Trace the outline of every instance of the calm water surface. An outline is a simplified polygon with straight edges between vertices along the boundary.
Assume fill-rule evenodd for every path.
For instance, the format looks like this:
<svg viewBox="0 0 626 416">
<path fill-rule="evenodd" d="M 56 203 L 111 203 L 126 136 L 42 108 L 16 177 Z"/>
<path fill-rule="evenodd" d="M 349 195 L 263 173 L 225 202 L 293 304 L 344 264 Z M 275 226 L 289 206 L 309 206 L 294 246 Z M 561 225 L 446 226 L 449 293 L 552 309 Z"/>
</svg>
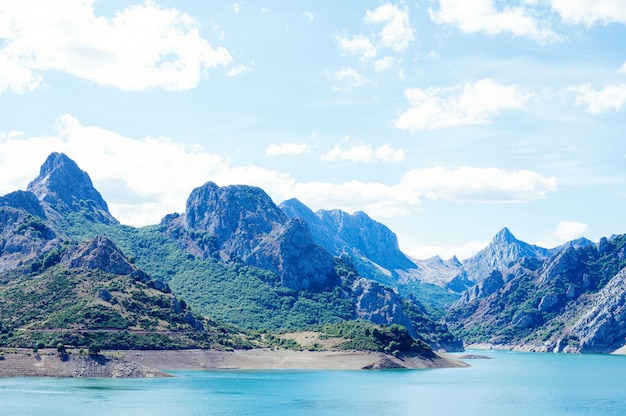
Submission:
<svg viewBox="0 0 626 416">
<path fill-rule="evenodd" d="M 478 351 L 495 359 L 468 361 L 473 367 L 460 369 L 365 371 L 213 371 L 173 372 L 177 378 L 149 380 L 103 379 L 0 379 L 0 415 L 7 415 L 237 415 L 485 415 L 626 415 L 626 356 L 564 355 Z"/>
</svg>

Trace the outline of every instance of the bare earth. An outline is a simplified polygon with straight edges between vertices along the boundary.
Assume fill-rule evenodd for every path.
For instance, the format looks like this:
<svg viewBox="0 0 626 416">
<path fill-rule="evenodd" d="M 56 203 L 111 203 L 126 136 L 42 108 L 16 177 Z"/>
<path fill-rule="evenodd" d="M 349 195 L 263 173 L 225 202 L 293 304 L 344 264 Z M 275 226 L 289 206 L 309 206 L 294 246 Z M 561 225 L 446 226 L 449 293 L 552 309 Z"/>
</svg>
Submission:
<svg viewBox="0 0 626 416">
<path fill-rule="evenodd" d="M 5 351 L 4 359 L 0 361 L 0 377 L 158 377 L 169 376 L 161 371 L 174 370 L 281 369 L 314 369 L 345 370 L 403 368 L 431 368 L 464 367 L 469 365 L 451 357 L 440 355 L 432 359 L 426 359 L 419 357 L 396 357 L 380 353 L 353 351 L 329 351 L 319 352 L 259 349 L 255 350 L 238 350 L 230 352 L 207 350 L 185 350 L 165 351 L 161 350 L 139 351 L 108 351 L 102 355 L 93 357 L 72 353 L 64 360 L 53 350 L 45 351 L 35 354 L 30 350 L 18 350 Z"/>
</svg>

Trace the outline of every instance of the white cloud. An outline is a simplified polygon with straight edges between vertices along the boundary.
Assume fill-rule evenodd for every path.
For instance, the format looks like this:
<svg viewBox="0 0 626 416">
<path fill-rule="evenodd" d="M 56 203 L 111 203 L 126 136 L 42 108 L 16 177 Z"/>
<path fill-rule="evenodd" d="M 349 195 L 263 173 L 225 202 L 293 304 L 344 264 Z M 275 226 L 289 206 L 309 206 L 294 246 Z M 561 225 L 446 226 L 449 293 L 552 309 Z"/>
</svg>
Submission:
<svg viewBox="0 0 626 416">
<path fill-rule="evenodd" d="M 314 19 L 314 14 L 310 11 L 306 10 L 308 11 L 303 12 L 303 17 L 304 17 L 310 22 L 312 22 Z"/>
<path fill-rule="evenodd" d="M 384 26 L 376 36 L 377 42 L 379 48 L 389 48 L 395 51 L 400 52 L 404 51 L 415 38 L 415 31 L 410 24 L 407 8 L 401 9 L 394 5 L 390 4 L 385 4 L 380 6 L 374 11 L 367 10 L 364 21 L 369 24 L 378 24 Z"/>
<path fill-rule="evenodd" d="M 239 14 L 241 11 L 241 5 L 238 3 L 234 3 L 230 8 L 235 14 Z"/>
<path fill-rule="evenodd" d="M 321 156 L 322 160 L 329 161 L 349 161 L 355 163 L 385 162 L 392 163 L 402 162 L 405 158 L 403 149 L 394 149 L 388 144 L 375 148 L 368 144 L 361 142 L 353 144 L 350 139 L 346 137 L 329 151 Z"/>
<path fill-rule="evenodd" d="M 619 73 L 623 73 L 626 74 L 626 62 L 624 62 L 624 63 L 618 70 Z"/>
<path fill-rule="evenodd" d="M 69 0 L 61 2 L 41 2 L 34 0 L 5 0 L 2 5 L 3 10 L 0 16 L 0 36 L 3 40 L 0 50 L 0 92 L 11 90 L 19 93 L 32 90 L 44 85 L 45 71 L 61 71 L 100 85 L 111 86 L 124 90 L 140 91 L 152 88 L 162 88 L 166 90 L 184 90 L 194 88 L 210 69 L 230 64 L 232 58 L 228 51 L 223 47 L 214 48 L 200 35 L 198 23 L 189 15 L 172 8 L 168 9 L 158 7 L 152 2 L 130 6 L 109 18 L 94 15 L 93 0 Z"/>
<path fill-rule="evenodd" d="M 499 169 L 461 168 L 452 171 L 440 168 L 409 171 L 396 185 L 354 180 L 340 183 L 316 182 L 297 182 L 290 174 L 254 166 L 232 166 L 230 162 L 197 146 L 186 146 L 159 137 L 130 138 L 96 126 L 86 126 L 73 116 L 65 115 L 59 118 L 57 130 L 53 135 L 32 137 L 16 133 L 0 134 L 0 195 L 23 188 L 36 176 L 42 163 L 51 152 L 64 152 L 87 171 L 109 205 L 113 215 L 125 224 L 142 225 L 157 223 L 165 215 L 172 212 L 183 212 L 186 200 L 192 189 L 210 180 L 222 186 L 233 184 L 245 184 L 262 187 L 276 203 L 294 196 L 314 210 L 336 208 L 351 212 L 362 210 L 375 217 L 381 218 L 409 214 L 419 207 L 423 198 L 440 199 L 451 201 L 485 201 L 489 202 L 524 201 L 540 198 L 556 188 L 556 180 L 530 171 L 506 171 Z M 387 146 L 382 146 L 369 153 L 372 161 L 398 157 L 397 150 Z"/>
<path fill-rule="evenodd" d="M 508 171 L 498 168 L 486 168 L 460 167 L 454 170 L 449 170 L 441 167 L 410 170 L 401 179 L 400 186 L 407 191 L 431 199 L 441 199 L 454 202 L 521 202 L 543 198 L 550 192 L 556 190 L 557 182 L 554 177 L 545 177 L 533 171 L 528 170 Z"/>
<path fill-rule="evenodd" d="M 405 94 L 411 107 L 394 121 L 395 127 L 412 131 L 423 130 L 432 130 L 461 125 L 482 125 L 489 124 L 502 110 L 522 108 L 531 97 L 527 94 L 522 93 L 516 85 L 502 85 L 490 79 L 485 79 L 472 83 L 450 87 L 421 89 L 417 88 L 405 90 Z"/>
<path fill-rule="evenodd" d="M 358 56 L 362 62 L 367 62 L 376 57 L 380 50 L 390 50 L 396 52 L 403 52 L 415 39 L 415 30 L 410 24 L 408 12 L 407 8 L 401 9 L 393 4 L 384 4 L 372 11 L 367 9 L 364 19 L 364 23 L 372 25 L 382 25 L 380 31 L 369 36 L 360 34 L 349 37 L 338 35 L 335 39 L 340 52 L 347 55 Z"/>
<path fill-rule="evenodd" d="M 565 23 L 574 24 L 582 24 L 589 27 L 597 24 L 626 23 L 626 6 L 623 0 L 549 0 L 552 9 L 557 12 Z"/>
<path fill-rule="evenodd" d="M 386 56 L 380 59 L 379 59 L 374 62 L 374 68 L 376 72 L 383 72 L 387 70 L 392 67 L 396 59 L 390 56 Z"/>
<path fill-rule="evenodd" d="M 248 72 L 252 70 L 252 68 L 246 66 L 241 64 L 240 64 L 230 68 L 227 73 L 227 76 L 231 77 L 235 77 L 243 73 Z"/>
<path fill-rule="evenodd" d="M 417 259 L 426 259 L 437 255 L 443 259 L 449 259 L 455 256 L 460 259 L 467 259 L 473 256 L 486 247 L 489 242 L 468 242 L 459 246 L 425 246 L 417 247 L 413 246 L 403 250 L 411 257 Z"/>
<path fill-rule="evenodd" d="M 563 243 L 576 239 L 583 237 L 588 231 L 588 227 L 586 224 L 574 221 L 561 221 L 558 226 L 554 234 L 559 240 Z"/>
<path fill-rule="evenodd" d="M 594 90 L 589 83 L 582 85 L 570 88 L 576 95 L 575 105 L 586 107 L 586 111 L 592 114 L 598 114 L 610 111 L 618 111 L 622 109 L 626 103 L 626 84 L 607 85 L 602 90 Z"/>
<path fill-rule="evenodd" d="M 457 26 L 463 33 L 477 33 L 481 32 L 491 35 L 497 35 L 505 33 L 509 33 L 515 36 L 525 36 L 543 42 L 555 42 L 563 38 L 552 31 L 547 23 L 538 18 L 532 8 L 525 7 L 529 2 L 522 1 L 520 6 L 504 6 L 497 8 L 495 0 L 438 0 L 439 6 L 437 10 L 430 8 L 429 13 L 432 20 L 439 24 Z"/>
<path fill-rule="evenodd" d="M 272 144 L 266 148 L 265 155 L 268 156 L 297 155 L 304 154 L 310 152 L 310 146 L 305 143 L 288 143 L 284 142 L 278 145 L 276 144 Z"/>
<path fill-rule="evenodd" d="M 352 68 L 344 68 L 335 72 L 333 76 L 334 80 L 339 81 L 345 82 L 346 85 L 351 88 L 355 88 L 369 84 L 371 81 L 366 77 L 356 70 Z"/>
<path fill-rule="evenodd" d="M 360 34 L 349 38 L 342 36 L 337 36 L 336 39 L 337 45 L 340 52 L 346 55 L 359 56 L 362 61 L 368 60 L 376 56 L 376 49 L 370 39 L 364 35 Z"/>
</svg>

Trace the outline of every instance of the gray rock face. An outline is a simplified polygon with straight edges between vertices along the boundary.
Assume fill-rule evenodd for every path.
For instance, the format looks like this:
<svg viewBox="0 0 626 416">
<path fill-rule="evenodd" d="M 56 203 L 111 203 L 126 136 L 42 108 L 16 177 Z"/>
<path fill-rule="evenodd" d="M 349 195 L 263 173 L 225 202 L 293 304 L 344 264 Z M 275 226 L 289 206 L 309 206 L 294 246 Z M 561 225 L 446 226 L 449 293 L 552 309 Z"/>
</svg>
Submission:
<svg viewBox="0 0 626 416">
<path fill-rule="evenodd" d="M 17 209 L 21 209 L 31 214 L 39 217 L 45 220 L 46 215 L 41 204 L 33 192 L 15 191 L 0 198 L 0 207 L 5 206 L 9 206 Z"/>
<path fill-rule="evenodd" d="M 193 190 L 187 201 L 184 219 L 187 229 L 206 231 L 218 240 L 220 249 L 243 257 L 249 255 L 264 236 L 270 233 L 277 227 L 285 223 L 288 219 L 264 191 L 256 187 L 240 185 L 220 187 L 211 181 Z"/>
<path fill-rule="evenodd" d="M 583 317 L 575 323 L 570 333 L 578 338 L 580 342 L 579 348 L 581 352 L 598 353 L 604 353 L 611 352 L 626 344 L 626 269 L 622 269 L 596 296 L 592 305 Z"/>
<path fill-rule="evenodd" d="M 341 210 L 320 210 L 315 213 L 296 199 L 290 199 L 281 203 L 280 208 L 291 218 L 302 218 L 310 228 L 316 242 L 336 256 L 348 254 L 355 260 L 355 266 L 362 276 L 375 279 L 377 277 L 371 272 L 383 269 L 390 275 L 397 277 L 406 270 L 417 268 L 416 264 L 411 260 L 399 249 L 397 237 L 388 227 L 372 219 L 363 212 L 357 212 L 351 215 Z"/>
<path fill-rule="evenodd" d="M 84 243 L 75 250 L 67 254 L 63 261 L 70 267 L 74 268 L 97 269 L 109 273 L 120 275 L 130 275 L 135 270 L 128 260 L 114 244 L 111 240 L 103 236 L 98 236 L 92 240 Z"/>
<path fill-rule="evenodd" d="M 296 290 L 326 288 L 339 284 L 339 279 L 334 270 L 335 261 L 331 254 L 320 246 L 316 245 L 310 232 L 304 221 L 297 219 L 290 219 L 283 225 L 278 227 L 264 238 L 249 256 L 244 256 L 244 261 L 254 264 L 262 268 L 275 272 L 281 279 L 282 285 Z"/>
<path fill-rule="evenodd" d="M 46 212 L 52 211 L 52 216 L 63 216 L 71 212 L 79 212 L 83 210 L 89 214 L 93 220 L 107 224 L 118 224 L 118 222 L 110 213 L 107 205 L 99 193 L 94 187 L 87 173 L 80 169 L 76 163 L 64 154 L 52 153 L 41 167 L 39 176 L 28 185 L 27 190 L 35 195 L 41 201 Z"/>
<path fill-rule="evenodd" d="M 236 185 L 220 187 L 211 181 L 193 190 L 187 202 L 185 215 L 179 216 L 169 216 L 162 221 L 163 225 L 173 227 L 180 225 L 189 232 L 204 232 L 210 237 L 221 258 L 235 260 L 271 271 L 277 274 L 284 286 L 297 290 L 327 288 L 339 284 L 339 279 L 334 270 L 334 258 L 327 250 L 316 244 L 306 223 L 300 220 L 291 220 L 279 209 L 262 189 L 250 186 Z M 189 248 L 206 256 L 211 254 L 197 247 Z"/>
<path fill-rule="evenodd" d="M 30 262 L 41 256 L 44 252 L 52 250 L 59 244 L 59 239 L 56 234 L 50 227 L 47 221 L 32 215 L 23 209 L 6 205 L 0 207 L 0 271 L 10 270 Z"/>
<path fill-rule="evenodd" d="M 410 322 L 403 312 L 402 300 L 399 295 L 392 290 L 370 280 L 359 278 L 352 284 L 352 293 L 355 300 L 355 312 L 358 318 L 368 320 L 374 323 L 388 325 L 397 324 L 405 326 L 409 331 L 412 336 L 417 336 Z"/>
</svg>

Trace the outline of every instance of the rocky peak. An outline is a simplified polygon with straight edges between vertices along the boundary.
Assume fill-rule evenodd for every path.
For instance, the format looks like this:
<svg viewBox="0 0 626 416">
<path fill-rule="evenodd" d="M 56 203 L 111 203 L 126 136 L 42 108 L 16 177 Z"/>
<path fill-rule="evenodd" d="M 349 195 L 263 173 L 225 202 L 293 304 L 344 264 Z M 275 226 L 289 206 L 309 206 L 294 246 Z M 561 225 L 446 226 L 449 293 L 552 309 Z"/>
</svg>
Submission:
<svg viewBox="0 0 626 416">
<path fill-rule="evenodd" d="M 64 261 L 69 267 L 74 268 L 95 269 L 118 275 L 125 275 L 133 273 L 135 269 L 124 255 L 115 245 L 111 240 L 104 236 L 96 236 L 93 240 L 85 242 L 67 255 Z"/>
<path fill-rule="evenodd" d="M 396 235 L 384 225 L 372 219 L 365 213 L 360 211 L 350 214 L 338 209 L 330 210 L 320 210 L 314 213 L 298 200 L 293 199 L 282 202 L 281 207 L 288 216 L 304 218 L 312 232 L 316 242 L 335 255 L 340 255 L 347 253 L 359 261 L 355 263 L 358 270 L 363 276 L 374 278 L 371 274 L 371 270 L 385 269 L 392 274 L 398 269 L 408 269 L 418 267 L 405 255 L 400 251 Z M 371 268 L 371 264 L 377 265 Z"/>
<path fill-rule="evenodd" d="M 187 200 L 185 218 L 185 225 L 188 229 L 204 231 L 217 238 L 221 247 L 227 251 L 243 251 L 239 255 L 246 254 L 256 245 L 262 236 L 271 232 L 275 226 L 285 223 L 288 217 L 276 206 L 268 195 L 261 189 L 257 187 L 241 185 L 235 185 L 220 187 L 212 182 L 207 182 L 202 186 L 194 189 Z"/>
<path fill-rule="evenodd" d="M 107 205 L 99 193 L 94 187 L 88 174 L 79 168 L 77 164 L 65 154 L 56 152 L 49 155 L 41 167 L 39 176 L 28 185 L 27 190 L 33 193 L 43 204 L 46 211 L 51 209 L 61 215 L 86 209 L 95 221 L 109 224 L 117 224 L 118 222 L 110 213 Z"/>
</svg>

